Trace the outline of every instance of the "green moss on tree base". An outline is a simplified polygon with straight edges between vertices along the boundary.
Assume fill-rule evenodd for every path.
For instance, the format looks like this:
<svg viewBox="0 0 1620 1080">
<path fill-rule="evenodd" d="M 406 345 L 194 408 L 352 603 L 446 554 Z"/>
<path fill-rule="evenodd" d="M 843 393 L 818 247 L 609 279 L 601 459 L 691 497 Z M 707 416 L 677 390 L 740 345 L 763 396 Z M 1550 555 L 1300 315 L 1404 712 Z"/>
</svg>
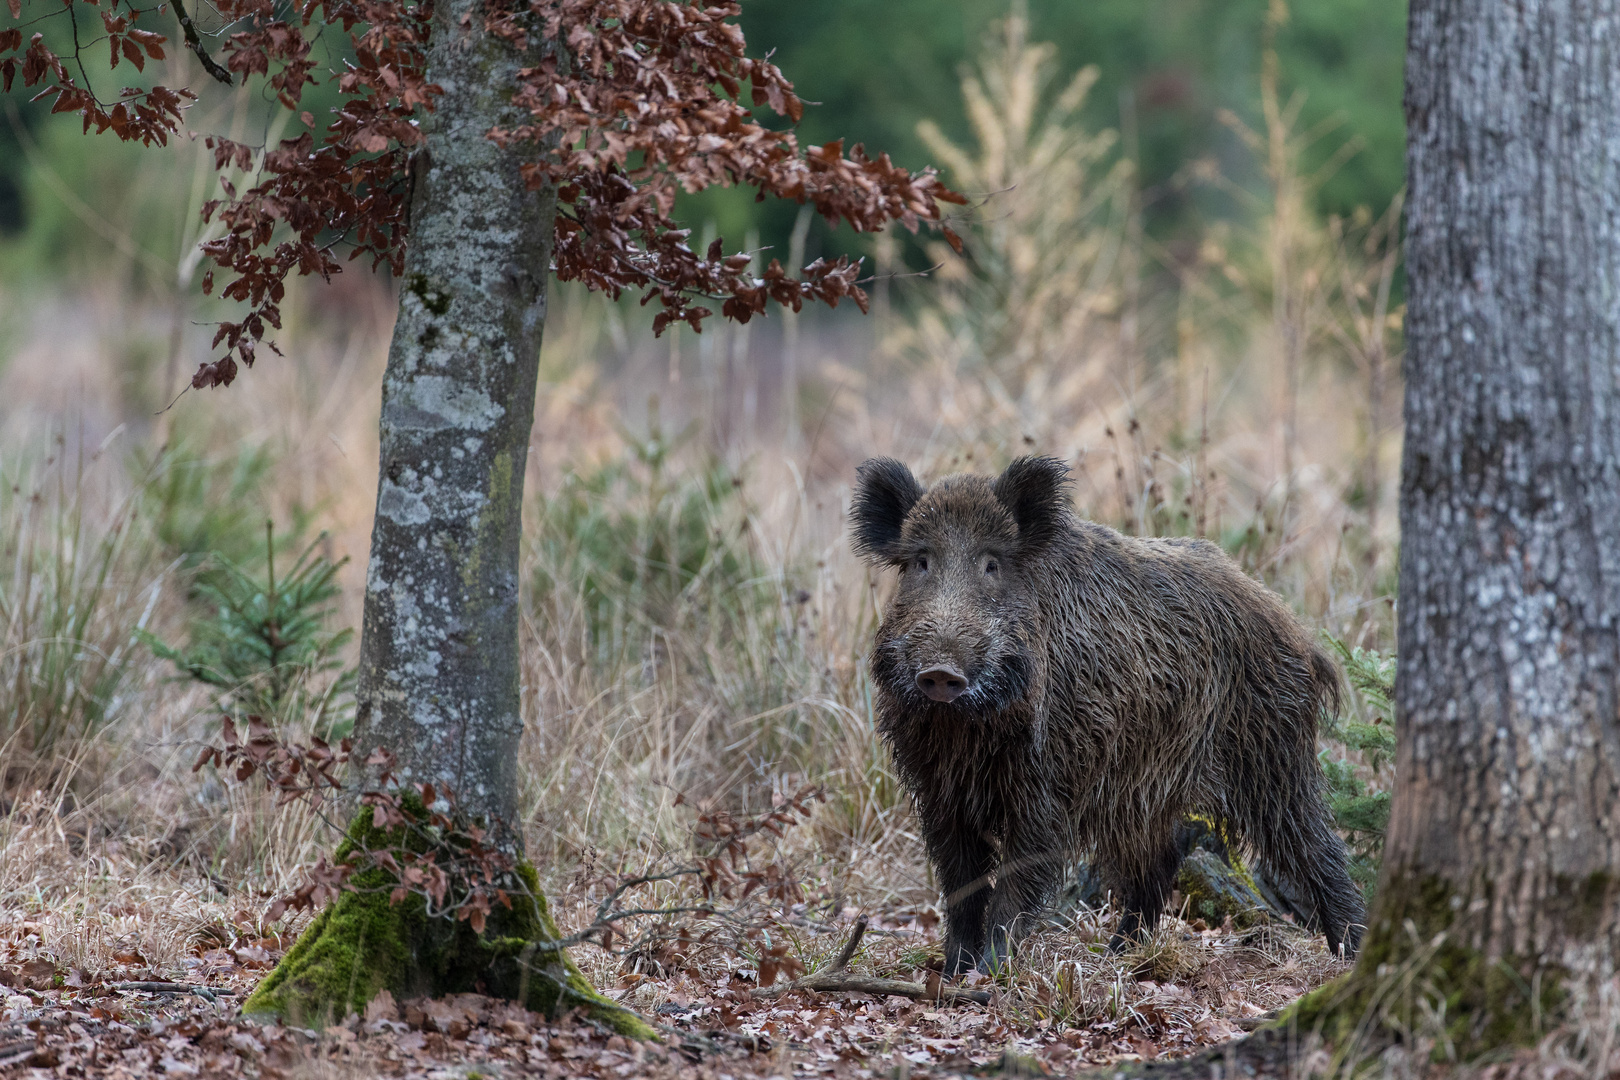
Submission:
<svg viewBox="0 0 1620 1080">
<path fill-rule="evenodd" d="M 1286 1010 L 1273 1026 L 1318 1033 L 1341 1053 L 1374 1052 L 1392 1042 L 1414 1037 L 1432 1039 L 1436 1055 L 1472 1061 L 1490 1052 L 1535 1045 L 1559 1019 L 1567 999 L 1566 972 L 1542 959 L 1508 956 L 1493 960 L 1453 938 L 1457 913 L 1463 908 L 1452 885 L 1434 876 L 1402 879 L 1398 876 L 1385 883 L 1378 916 L 1365 937 L 1355 970 L 1307 994 Z"/>
<path fill-rule="evenodd" d="M 318 915 L 279 964 L 246 1001 L 242 1012 L 309 1026 L 323 1026 L 364 1010 L 368 1002 L 385 988 L 397 999 L 471 992 L 522 1002 L 527 1008 L 553 1016 L 573 1006 L 625 1036 L 646 1041 L 657 1035 L 639 1016 L 599 995 L 564 951 L 553 944 L 560 938 L 532 867 L 522 863 L 516 871 L 530 896 L 513 895 L 511 911 L 497 905 L 481 935 L 468 922 L 428 916 L 424 898 L 413 893 L 398 904 L 388 903 L 395 879 L 381 867 L 366 868 L 351 879 L 359 892 L 345 892 Z M 388 844 L 388 837 L 371 829 L 367 812 L 356 819 L 350 833 L 373 850 Z M 354 845 L 347 840 L 337 854 L 341 860 Z"/>
</svg>

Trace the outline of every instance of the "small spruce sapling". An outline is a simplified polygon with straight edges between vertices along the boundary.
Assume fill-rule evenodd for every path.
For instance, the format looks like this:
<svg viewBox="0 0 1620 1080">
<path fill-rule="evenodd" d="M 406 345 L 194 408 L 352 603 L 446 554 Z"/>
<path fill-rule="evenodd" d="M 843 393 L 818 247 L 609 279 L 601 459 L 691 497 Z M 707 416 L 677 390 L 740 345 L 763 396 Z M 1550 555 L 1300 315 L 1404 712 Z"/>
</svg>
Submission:
<svg viewBox="0 0 1620 1080">
<path fill-rule="evenodd" d="M 352 725 L 352 694 L 356 670 L 343 664 L 341 652 L 354 636 L 351 628 L 329 629 L 334 601 L 340 592 L 335 576 L 347 559 L 334 562 L 316 552 L 319 537 L 300 554 L 290 571 L 277 580 L 271 522 L 266 522 L 267 581 L 262 581 L 216 551 L 206 562 L 212 572 L 195 585 L 198 597 L 215 608 L 212 617 L 194 619 L 189 628 L 190 643 L 184 650 L 172 647 L 145 630 L 140 636 L 156 655 L 174 663 L 186 677 L 214 688 L 217 707 L 238 719 L 252 716 L 280 720 L 303 716 L 316 733 L 328 739 L 344 737 Z"/>
<path fill-rule="evenodd" d="M 1393 698 L 1396 663 L 1395 656 L 1351 646 L 1327 634 L 1326 641 L 1340 659 L 1359 704 L 1360 719 L 1323 716 L 1322 735 L 1337 746 L 1324 749 L 1319 756 L 1328 785 L 1327 801 L 1338 828 L 1345 836 L 1351 855 L 1350 872 L 1370 905 L 1376 885 L 1390 810 L 1390 783 L 1375 791 L 1358 773 L 1358 765 L 1349 759 L 1345 751 L 1360 751 L 1364 765 L 1376 775 L 1392 762 L 1396 744 Z"/>
</svg>

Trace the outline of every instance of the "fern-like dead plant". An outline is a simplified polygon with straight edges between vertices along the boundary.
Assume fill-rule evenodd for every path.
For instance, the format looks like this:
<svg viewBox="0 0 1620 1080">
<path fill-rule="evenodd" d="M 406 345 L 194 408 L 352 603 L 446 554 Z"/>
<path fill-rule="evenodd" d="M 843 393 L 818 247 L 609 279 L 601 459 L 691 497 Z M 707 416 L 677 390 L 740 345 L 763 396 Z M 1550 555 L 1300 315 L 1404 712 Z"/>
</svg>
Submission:
<svg viewBox="0 0 1620 1080">
<path fill-rule="evenodd" d="M 975 139 L 972 148 L 952 143 L 931 120 L 919 124 L 919 136 L 961 189 L 978 194 L 981 202 L 965 237 L 968 261 L 940 259 L 939 286 L 910 319 L 892 323 L 885 350 L 936 366 L 939 379 L 918 379 L 918 386 L 951 386 L 953 400 L 942 402 L 942 420 L 993 445 L 1014 434 L 1050 435 L 1076 410 L 1087 408 L 1108 378 L 1111 334 L 1102 332 L 1120 308 L 1119 262 L 1132 177 L 1132 163 L 1115 156 L 1116 133 L 1088 130 L 1079 113 L 1099 74 L 1095 67 L 1082 68 L 1053 92 L 1058 75 L 1054 45 L 1028 41 L 1028 17 L 1015 7 L 975 71 L 963 75 L 962 92 Z"/>
</svg>

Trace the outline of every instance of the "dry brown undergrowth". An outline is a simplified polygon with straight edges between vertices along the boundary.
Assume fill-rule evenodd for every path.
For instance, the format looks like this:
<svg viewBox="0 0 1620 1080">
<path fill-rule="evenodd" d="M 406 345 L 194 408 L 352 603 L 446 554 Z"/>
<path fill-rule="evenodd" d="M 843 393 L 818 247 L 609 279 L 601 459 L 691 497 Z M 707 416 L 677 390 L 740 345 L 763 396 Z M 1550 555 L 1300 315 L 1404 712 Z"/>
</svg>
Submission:
<svg viewBox="0 0 1620 1080">
<path fill-rule="evenodd" d="M 1342 970 L 1316 939 L 1286 926 L 1242 933 L 1200 930 L 1168 917 L 1151 944 L 1118 957 L 1103 950 L 1111 915 L 1084 911 L 1032 937 L 1010 978 L 968 980 L 992 993 L 988 1007 L 803 993 L 769 1001 L 752 998 L 758 965 L 727 947 L 691 950 L 678 968 L 649 976 L 631 960 L 585 945 L 575 955 L 595 982 L 620 1000 L 671 1027 L 666 1050 L 610 1045 L 601 1037 L 472 996 L 441 1004 L 381 1003 L 361 1019 L 318 1038 L 239 1025 L 231 1012 L 290 942 L 295 926 L 278 933 L 256 920 L 268 898 L 247 882 L 211 881 L 184 851 L 158 837 L 108 833 L 93 807 L 62 812 L 41 793 L 16 805 L 6 819 L 0 875 L 0 983 L 6 987 L 0 1062 L 54 1062 L 72 1075 L 141 1075 L 160 1067 L 171 1073 L 318 1076 L 364 1065 L 382 1075 L 431 1075 L 435 1066 L 484 1060 L 538 1066 L 573 1075 L 630 1075 L 618 1066 L 686 1076 L 680 1032 L 719 1044 L 702 1051 L 706 1067 L 746 1076 L 805 1070 L 855 1077 L 898 1066 L 922 1077 L 986 1068 L 1010 1053 L 1060 1070 L 1097 1062 L 1180 1055 L 1236 1035 L 1257 1018 Z M 873 921 L 851 970 L 900 978 L 923 978 L 938 949 L 938 911 L 849 891 L 839 914 L 801 904 L 780 921 L 791 955 L 813 969 L 837 952 L 859 910 Z M 594 910 L 594 880 L 583 876 L 556 901 L 562 921 Z M 152 983 L 210 987 L 216 1000 L 153 990 Z"/>
<path fill-rule="evenodd" d="M 855 561 L 841 535 L 849 481 L 865 456 L 898 455 L 927 473 L 996 469 L 1020 452 L 1058 453 L 1075 467 L 1080 511 L 1136 531 L 1214 535 L 1318 624 L 1355 643 L 1388 646 L 1395 444 L 1387 403 L 1398 399 L 1398 312 L 1379 306 L 1389 251 L 1376 214 L 1332 228 L 1303 212 L 1287 106 L 1268 110 L 1269 191 L 1243 194 L 1253 218 L 1209 223 L 1194 248 L 1171 253 L 1144 236 L 1129 163 L 1074 118 L 1085 77 L 1057 86 L 1047 52 L 1010 30 L 976 76 L 975 146 L 957 149 L 963 187 L 996 185 L 967 231 L 970 257 L 937 278 L 877 283 L 871 321 L 803 318 L 784 334 L 770 321 L 651 339 L 636 313 L 560 289 L 553 299 L 529 470 L 530 490 L 555 496 L 568 478 L 623 464 L 646 480 L 644 445 L 654 433 L 690 433 L 665 474 L 687 480 L 718 460 L 740 483 L 715 525 L 754 570 L 731 590 L 769 599 L 725 613 L 660 624 L 632 610 L 607 629 L 635 643 L 603 662 L 579 591 L 525 599 L 526 836 L 563 923 L 584 921 L 602 875 L 636 869 L 685 850 L 694 799 L 741 809 L 805 780 L 827 784 L 830 800 L 784 847 L 821 906 L 801 914 L 791 947 L 808 966 L 834 953 L 857 910 L 877 920 L 857 968 L 915 976 L 935 895 L 907 807 L 872 727 L 863 661 L 884 584 Z M 263 482 L 231 505 L 185 509 L 288 526 L 301 511 L 329 532 L 332 556 L 349 555 L 342 620 L 355 626 L 376 487 L 376 387 L 394 301 L 382 284 L 346 273 L 331 290 L 291 298 L 284 360 L 261 365 L 227 395 L 188 395 L 162 415 L 161 371 L 190 372 L 206 354 L 208 330 L 168 283 L 132 294 L 109 273 L 74 294 L 7 295 L 0 388 L 0 696 L 20 717 L 74 680 L 47 683 L 47 663 L 94 653 L 127 665 L 95 718 L 73 705 L 54 757 L 16 740 L 5 743 L 0 898 L 7 971 L 37 961 L 88 986 L 16 991 L 14 1010 L 107 1008 L 106 983 L 157 976 L 249 986 L 293 927 L 259 924 L 269 900 L 334 839 L 320 822 L 188 769 L 215 722 L 204 697 L 129 640 L 137 620 L 174 642 L 198 613 L 177 556 L 120 509 L 137 503 L 143 474 L 127 462 L 183 439 L 226 474 L 243 448 L 265 447 L 272 464 Z M 947 1011 L 912 1003 L 799 1000 L 751 1009 L 732 986 L 750 961 L 717 948 L 681 972 L 645 978 L 591 946 L 577 957 L 602 987 L 687 1027 L 757 1028 L 780 1049 L 708 1070 L 744 1074 L 966 1067 L 1021 1046 L 1059 1068 L 1120 1055 L 1180 1053 L 1318 983 L 1334 969 L 1318 944 L 1297 936 L 1245 941 L 1167 921 L 1147 982 L 1131 973 L 1141 961 L 1096 953 L 1093 922 L 1039 936 L 995 1005 Z M 406 1072 L 473 1056 L 503 1026 L 482 1013 L 468 1032 L 358 1032 L 309 1047 L 286 1035 L 243 1057 L 214 1026 L 163 1045 L 185 1065 L 219 1054 L 312 1075 L 342 1075 L 361 1058 Z M 522 1054 L 573 1072 L 655 1069 L 575 1033 L 556 1039 L 528 1018 Z M 206 1006 L 118 990 L 126 1020 Z M 132 530 L 96 593 L 94 552 L 118 527 Z M 1053 287 L 1009 308 L 996 296 L 1045 267 Z M 146 1054 L 151 1030 L 101 1017 L 92 1043 L 110 1031 Z M 34 616 L 86 611 L 94 616 L 75 639 Z M 60 586 L 49 607 L 20 611 L 14 599 L 41 581 Z M 1294 276 L 1311 291 L 1274 304 L 1272 283 Z M 523 574 L 529 585 L 542 558 L 530 520 Z M 1034 179 L 1067 176 L 1081 186 L 1060 199 Z M 1191 162 L 1177 184 L 1224 183 Z M 176 146 L 177 176 L 200 148 Z"/>
</svg>

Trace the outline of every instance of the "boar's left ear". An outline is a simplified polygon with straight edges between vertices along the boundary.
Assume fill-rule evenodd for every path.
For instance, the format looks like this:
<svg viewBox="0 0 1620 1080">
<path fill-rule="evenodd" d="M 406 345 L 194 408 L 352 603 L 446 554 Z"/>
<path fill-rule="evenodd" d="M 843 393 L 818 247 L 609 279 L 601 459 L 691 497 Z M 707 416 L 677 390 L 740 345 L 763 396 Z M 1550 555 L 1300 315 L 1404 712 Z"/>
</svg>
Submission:
<svg viewBox="0 0 1620 1080">
<path fill-rule="evenodd" d="M 898 559 L 898 546 L 905 518 L 925 492 L 906 465 L 894 459 L 873 458 L 859 466 L 851 508 L 852 544 L 857 553 L 873 562 L 889 562 Z"/>
<path fill-rule="evenodd" d="M 1037 551 L 1051 543 L 1061 527 L 1068 504 L 1067 490 L 1069 471 L 1063 461 L 1050 457 L 1022 457 L 1012 462 L 992 486 L 996 498 L 1011 513 L 1018 528 L 1018 546 L 1026 551 Z"/>
</svg>

